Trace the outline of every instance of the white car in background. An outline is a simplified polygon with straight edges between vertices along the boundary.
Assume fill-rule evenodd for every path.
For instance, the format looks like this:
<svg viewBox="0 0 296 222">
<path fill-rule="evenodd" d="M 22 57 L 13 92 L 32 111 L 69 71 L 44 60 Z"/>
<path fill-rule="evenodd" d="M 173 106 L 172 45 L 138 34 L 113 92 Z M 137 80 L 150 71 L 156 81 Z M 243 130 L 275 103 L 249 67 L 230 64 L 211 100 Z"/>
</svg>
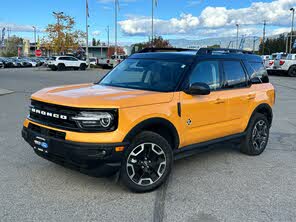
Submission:
<svg viewBox="0 0 296 222">
<path fill-rule="evenodd" d="M 47 62 L 47 66 L 52 69 L 50 70 L 56 71 L 56 70 L 60 71 L 64 70 L 68 68 L 72 68 L 75 70 L 86 70 L 87 66 L 87 65 L 86 61 L 80 60 L 72 56 L 52 56 Z"/>
<path fill-rule="evenodd" d="M 286 58 L 284 59 L 276 59 L 274 62 L 273 69 L 278 71 L 279 72 L 285 73 L 292 77 L 296 77 L 296 54 L 288 54 Z"/>
</svg>

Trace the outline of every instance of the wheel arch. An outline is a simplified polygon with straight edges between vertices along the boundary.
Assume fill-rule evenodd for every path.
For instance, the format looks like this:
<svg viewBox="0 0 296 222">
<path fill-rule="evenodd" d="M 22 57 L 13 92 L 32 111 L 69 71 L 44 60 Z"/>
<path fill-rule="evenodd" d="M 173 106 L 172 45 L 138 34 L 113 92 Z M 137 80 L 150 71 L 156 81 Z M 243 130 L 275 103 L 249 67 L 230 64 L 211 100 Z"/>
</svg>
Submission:
<svg viewBox="0 0 296 222">
<path fill-rule="evenodd" d="M 156 133 L 160 135 L 166 139 L 173 149 L 177 149 L 179 146 L 180 141 L 178 132 L 174 125 L 169 120 L 159 117 L 155 117 L 157 118 L 153 118 L 147 119 L 139 123 L 131 129 L 124 139 L 124 142 L 129 142 L 138 134 L 143 131 L 151 131 Z"/>
<path fill-rule="evenodd" d="M 256 113 L 260 113 L 266 116 L 267 119 L 269 123 L 269 127 L 270 126 L 272 125 L 273 115 L 272 109 L 270 105 L 266 103 L 264 103 L 259 105 L 254 109 L 254 111 L 252 113 L 251 117 L 250 117 L 248 125 L 246 129 L 248 129 L 250 122 L 253 117 Z"/>
</svg>

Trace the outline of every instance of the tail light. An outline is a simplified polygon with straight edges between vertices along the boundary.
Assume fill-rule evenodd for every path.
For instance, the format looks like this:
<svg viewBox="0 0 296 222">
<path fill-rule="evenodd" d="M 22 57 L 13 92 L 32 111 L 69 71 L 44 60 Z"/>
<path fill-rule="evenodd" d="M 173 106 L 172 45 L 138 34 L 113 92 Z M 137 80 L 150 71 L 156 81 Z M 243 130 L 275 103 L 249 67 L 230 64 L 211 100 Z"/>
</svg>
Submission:
<svg viewBox="0 0 296 222">
<path fill-rule="evenodd" d="M 269 61 L 269 66 L 273 65 L 274 62 L 273 61 Z"/>
<path fill-rule="evenodd" d="M 107 62 L 108 65 L 110 62 L 110 60 L 105 61 Z"/>
<path fill-rule="evenodd" d="M 282 65 L 286 62 L 284 60 L 280 60 L 279 64 Z"/>
</svg>

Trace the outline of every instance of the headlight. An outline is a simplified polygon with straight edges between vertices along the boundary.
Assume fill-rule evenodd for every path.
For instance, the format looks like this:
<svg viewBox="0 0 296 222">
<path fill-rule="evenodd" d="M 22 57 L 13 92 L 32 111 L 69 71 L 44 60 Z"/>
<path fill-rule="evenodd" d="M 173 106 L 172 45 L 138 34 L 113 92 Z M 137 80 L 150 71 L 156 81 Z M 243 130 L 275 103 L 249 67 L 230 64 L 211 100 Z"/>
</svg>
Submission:
<svg viewBox="0 0 296 222">
<path fill-rule="evenodd" d="M 76 116 L 72 117 L 72 120 L 76 121 L 79 125 L 80 127 L 85 128 L 89 128 L 93 129 L 96 128 L 96 129 L 100 128 L 107 129 L 111 129 L 114 125 L 115 119 L 113 114 L 109 112 L 81 112 Z"/>
</svg>

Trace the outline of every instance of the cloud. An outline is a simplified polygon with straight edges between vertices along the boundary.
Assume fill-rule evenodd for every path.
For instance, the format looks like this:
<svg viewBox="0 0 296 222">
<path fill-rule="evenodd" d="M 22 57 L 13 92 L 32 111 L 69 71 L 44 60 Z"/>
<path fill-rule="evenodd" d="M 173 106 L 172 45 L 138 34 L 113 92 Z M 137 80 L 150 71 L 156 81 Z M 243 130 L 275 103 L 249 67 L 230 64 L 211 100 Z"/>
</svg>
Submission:
<svg viewBox="0 0 296 222">
<path fill-rule="evenodd" d="M 284 27 L 282 28 L 278 28 L 273 30 L 272 34 L 274 35 L 278 35 L 283 33 L 287 33 L 291 31 L 291 28 L 289 27 Z"/>
<path fill-rule="evenodd" d="M 94 36 L 98 36 L 102 33 L 100 31 L 96 30 L 97 31 L 93 31 L 92 34 Z"/>
<path fill-rule="evenodd" d="M 33 32 L 34 30 L 32 26 L 34 25 L 24 25 L 12 23 L 6 23 L 0 22 L 0 28 L 1 30 L 5 27 L 7 31 L 7 27 L 8 28 L 13 32 Z M 37 32 L 43 32 L 44 30 L 37 27 L 36 28 Z"/>
<path fill-rule="evenodd" d="M 236 23 L 240 24 L 240 34 L 245 32 L 243 30 L 248 30 L 251 32 L 245 34 L 258 33 L 258 26 L 262 26 L 264 20 L 266 20 L 268 25 L 277 28 L 282 28 L 286 26 L 290 26 L 291 18 L 291 13 L 289 9 L 296 4 L 296 0 L 276 0 L 271 2 L 253 2 L 249 7 L 236 9 L 231 9 L 224 7 L 214 7 L 208 6 L 199 15 L 185 14 L 181 14 L 179 17 L 166 20 L 160 19 L 155 19 L 155 32 L 159 35 L 189 35 L 194 36 L 198 33 L 211 33 L 215 32 L 220 35 L 219 31 L 223 30 L 224 34 L 235 35 L 235 25 Z M 122 32 L 126 35 L 137 36 L 149 35 L 151 31 L 151 18 L 147 17 L 130 17 L 119 22 Z M 190 0 L 186 3 L 197 4 L 199 1 Z"/>
</svg>

